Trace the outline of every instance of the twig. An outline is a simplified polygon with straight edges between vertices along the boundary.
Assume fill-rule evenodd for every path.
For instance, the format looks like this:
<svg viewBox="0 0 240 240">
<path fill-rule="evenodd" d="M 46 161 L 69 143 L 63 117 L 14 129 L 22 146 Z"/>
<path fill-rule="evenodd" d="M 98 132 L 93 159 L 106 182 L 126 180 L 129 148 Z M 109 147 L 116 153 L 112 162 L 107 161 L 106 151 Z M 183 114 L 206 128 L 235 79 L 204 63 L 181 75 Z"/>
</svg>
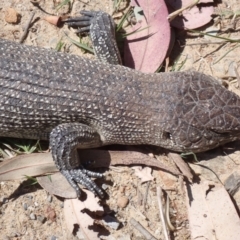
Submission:
<svg viewBox="0 0 240 240">
<path fill-rule="evenodd" d="M 166 206 L 165 214 L 166 220 L 168 227 L 172 232 L 173 230 L 174 232 L 175 228 L 172 224 L 170 220 L 169 211 L 170 213 L 169 208 L 169 204 L 170 206 L 169 200 L 169 196 L 166 194 L 167 195 Z"/>
<path fill-rule="evenodd" d="M 30 25 L 35 14 L 35 12 L 33 12 L 29 19 L 29 20 L 26 25 L 24 31 L 23 35 L 22 36 L 19 41 L 19 43 L 23 43 L 24 39 L 25 39 L 29 29 Z"/>
<path fill-rule="evenodd" d="M 229 154 L 224 151 L 223 152 L 226 156 L 227 157 L 236 165 L 239 165 L 233 158 L 229 156 Z M 223 184 L 223 183 L 222 182 L 222 184 Z"/>
<path fill-rule="evenodd" d="M 185 10 L 190 9 L 199 3 L 199 0 L 194 0 L 193 2 L 186 6 L 175 11 L 168 15 L 167 19 L 170 21 L 171 21 L 175 18 Z"/>
<path fill-rule="evenodd" d="M 39 4 L 41 0 L 31 0 L 29 1 L 33 4 Z"/>
<path fill-rule="evenodd" d="M 240 41 L 240 39 L 239 38 L 231 39 L 226 37 L 216 36 L 218 35 L 213 35 L 211 34 L 198 31 L 186 28 L 184 28 L 187 32 L 187 34 L 192 33 L 195 35 L 193 36 L 197 37 L 204 36 L 208 36 L 214 38 L 223 40 L 227 42 L 235 43 L 239 43 Z M 199 34 L 197 35 L 194 34 Z"/>
<path fill-rule="evenodd" d="M 222 56 L 215 61 L 214 60 L 213 65 L 217 63 L 221 60 L 229 53 L 239 47 L 240 47 L 239 43 L 237 46 L 236 44 L 236 46 L 232 48 L 228 51 Z"/>
<path fill-rule="evenodd" d="M 157 197 L 159 209 L 159 212 L 162 223 L 163 230 L 164 234 L 165 240 L 170 240 L 170 238 L 169 238 L 166 226 L 165 218 L 164 215 L 162 203 L 161 199 L 162 191 L 161 187 L 157 187 Z"/>
<path fill-rule="evenodd" d="M 209 42 L 205 41 L 207 42 L 200 42 L 192 43 L 188 43 L 180 46 L 182 47 L 187 46 L 202 45 L 217 44 L 225 44 L 228 42 L 226 41 L 219 41 Z"/>
<path fill-rule="evenodd" d="M 237 84 L 238 82 L 237 87 L 238 89 L 240 85 L 240 77 L 236 67 L 234 69 L 237 79 Z"/>
<path fill-rule="evenodd" d="M 234 13 L 233 17 L 230 22 L 233 23 L 234 23 L 235 19 L 236 19 L 237 15 L 238 14 Z"/>
<path fill-rule="evenodd" d="M 170 58 L 168 57 L 166 57 L 165 62 L 165 71 L 168 72 L 169 72 L 169 68 Z"/>
<path fill-rule="evenodd" d="M 131 217 L 130 222 L 134 228 L 135 227 L 145 238 L 145 239 L 150 240 L 158 240 L 148 231 L 139 223 L 133 218 L 132 219 Z"/>
<path fill-rule="evenodd" d="M 193 176 L 193 175 L 189 166 L 182 158 L 179 154 L 173 153 L 169 153 L 168 156 L 175 164 L 180 170 L 185 177 L 191 182 L 192 182 Z"/>
<path fill-rule="evenodd" d="M 145 194 L 143 200 L 143 206 L 144 210 L 145 210 L 147 199 L 148 193 L 149 191 L 150 181 L 148 182 L 147 183 Z"/>
</svg>

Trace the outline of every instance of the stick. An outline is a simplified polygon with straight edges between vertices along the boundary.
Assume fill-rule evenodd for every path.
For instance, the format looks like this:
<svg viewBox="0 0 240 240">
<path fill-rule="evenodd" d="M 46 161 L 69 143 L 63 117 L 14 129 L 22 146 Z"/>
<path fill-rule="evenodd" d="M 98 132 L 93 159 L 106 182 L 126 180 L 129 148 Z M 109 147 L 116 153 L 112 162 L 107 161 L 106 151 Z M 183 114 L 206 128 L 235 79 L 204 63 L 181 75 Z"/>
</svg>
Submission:
<svg viewBox="0 0 240 240">
<path fill-rule="evenodd" d="M 25 39 L 29 29 L 30 25 L 35 14 L 35 12 L 33 12 L 29 19 L 29 20 L 26 25 L 24 31 L 23 35 L 22 36 L 19 41 L 19 43 L 23 43 L 24 39 Z"/>
</svg>

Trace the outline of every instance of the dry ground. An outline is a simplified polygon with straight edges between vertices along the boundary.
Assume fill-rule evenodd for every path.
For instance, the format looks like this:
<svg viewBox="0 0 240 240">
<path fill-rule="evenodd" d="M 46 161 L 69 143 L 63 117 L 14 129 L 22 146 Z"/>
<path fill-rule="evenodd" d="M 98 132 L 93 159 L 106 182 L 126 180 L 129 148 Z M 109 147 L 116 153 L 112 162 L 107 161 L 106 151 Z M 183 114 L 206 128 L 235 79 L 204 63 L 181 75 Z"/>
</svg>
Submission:
<svg viewBox="0 0 240 240">
<path fill-rule="evenodd" d="M 184 194 L 181 181 L 170 175 L 166 175 L 154 169 L 153 174 L 155 180 L 149 183 L 141 184 L 139 179 L 133 174 L 133 170 L 128 167 L 117 168 L 120 172 L 114 170 L 110 170 L 111 179 L 114 184 L 108 188 L 109 199 L 104 203 L 106 208 L 110 212 L 121 222 L 121 227 L 118 231 L 108 229 L 111 233 L 109 239 L 145 239 L 129 223 L 130 218 L 132 217 L 139 221 L 158 239 L 163 239 L 161 223 L 159 217 L 156 196 L 156 186 L 160 184 L 163 188 L 166 183 L 172 188 L 167 190 L 171 200 L 170 207 L 171 218 L 178 230 L 172 233 L 171 239 L 190 239 L 190 235 L 188 227 L 187 211 L 185 207 L 186 203 L 184 199 Z M 9 182 L 1 182 L 0 189 L 0 201 L 1 205 L 0 212 L 0 230 L 1 234 L 0 239 L 19 239 L 23 240 L 36 239 L 57 239 L 61 240 L 66 239 L 80 239 L 68 232 L 63 214 L 63 200 L 50 195 L 44 190 L 39 187 L 27 187 L 23 188 L 16 198 L 9 198 L 16 190 L 22 181 L 13 181 Z M 72 38 L 75 37 L 74 33 L 66 27 L 58 28 L 41 19 L 46 15 L 43 11 L 34 6 L 29 0 L 11 0 L 13 1 L 1 0 L 0 5 L 0 37 L 17 41 L 23 33 L 23 28 L 27 22 L 31 13 L 35 12 L 34 23 L 31 27 L 24 43 L 49 48 L 55 48 L 60 39 L 65 43 L 63 50 L 69 53 L 81 55 L 92 58 L 93 56 L 84 53 L 65 38 L 64 31 L 67 31 Z M 236 82 L 236 71 L 239 67 L 239 48 L 237 48 L 237 43 L 229 43 L 201 44 L 205 38 L 195 37 L 188 37 L 185 44 L 183 40 L 187 36 L 181 31 L 177 31 L 177 36 L 178 40 L 173 51 L 173 57 L 182 53 L 178 63 L 185 62 L 182 69 L 183 70 L 194 68 L 226 81 L 229 86 L 240 95 Z M 112 5 L 112 1 L 87 0 L 83 1 L 74 1 L 73 7 L 71 11 L 71 15 L 76 15 L 81 9 L 100 9 L 110 13 L 113 11 Z M 55 14 L 64 13 L 68 13 L 70 7 L 66 6 L 57 11 L 55 7 L 61 1 L 41 1 L 40 6 L 47 12 Z M 18 24 L 7 24 L 4 19 L 6 10 L 11 6 L 22 16 Z M 232 0 L 221 3 L 221 6 L 231 9 L 239 9 L 239 5 L 236 0 Z M 117 201 L 121 195 L 129 197 L 129 204 L 123 209 L 118 206 Z M 238 28 L 240 26 L 232 26 L 229 19 L 223 21 L 220 19 L 220 28 L 225 29 L 232 27 Z M 239 38 L 239 32 L 235 31 L 229 36 L 232 38 Z M 144 208 L 142 202 L 147 191 L 148 197 Z M 239 155 L 235 155 L 236 160 Z M 234 47 L 235 51 L 231 51 Z"/>
</svg>

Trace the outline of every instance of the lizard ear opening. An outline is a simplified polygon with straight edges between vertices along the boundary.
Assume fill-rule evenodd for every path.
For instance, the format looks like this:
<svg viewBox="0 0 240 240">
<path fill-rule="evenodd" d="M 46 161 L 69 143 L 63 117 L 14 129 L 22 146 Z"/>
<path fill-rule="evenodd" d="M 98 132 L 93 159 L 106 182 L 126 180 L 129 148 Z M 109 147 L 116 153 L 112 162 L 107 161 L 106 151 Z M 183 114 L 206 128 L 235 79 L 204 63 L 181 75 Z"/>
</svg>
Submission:
<svg viewBox="0 0 240 240">
<path fill-rule="evenodd" d="M 164 131 L 162 135 L 162 138 L 166 140 L 172 140 L 172 134 L 170 132 L 166 132 Z"/>
</svg>

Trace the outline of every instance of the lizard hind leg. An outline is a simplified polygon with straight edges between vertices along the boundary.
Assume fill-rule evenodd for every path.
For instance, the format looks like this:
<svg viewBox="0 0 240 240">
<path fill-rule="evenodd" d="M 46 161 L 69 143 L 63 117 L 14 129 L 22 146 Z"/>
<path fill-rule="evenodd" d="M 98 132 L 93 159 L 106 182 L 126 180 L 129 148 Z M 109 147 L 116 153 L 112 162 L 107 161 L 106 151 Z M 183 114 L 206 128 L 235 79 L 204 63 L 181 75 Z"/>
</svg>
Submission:
<svg viewBox="0 0 240 240">
<path fill-rule="evenodd" d="M 91 179 L 91 177 L 96 177 L 98 178 L 103 176 L 102 174 L 93 172 L 85 169 L 82 167 L 79 159 L 76 152 L 77 148 L 87 148 L 98 147 L 102 145 L 100 137 L 96 130 L 87 125 L 79 123 L 64 123 L 66 124 L 61 124 L 54 128 L 50 134 L 50 148 L 52 153 L 53 159 L 57 167 L 60 171 L 66 178 L 70 184 L 75 190 L 78 197 L 80 197 L 81 191 L 77 183 L 79 183 L 86 187 L 91 191 L 101 197 L 105 196 L 102 191 Z"/>
</svg>

